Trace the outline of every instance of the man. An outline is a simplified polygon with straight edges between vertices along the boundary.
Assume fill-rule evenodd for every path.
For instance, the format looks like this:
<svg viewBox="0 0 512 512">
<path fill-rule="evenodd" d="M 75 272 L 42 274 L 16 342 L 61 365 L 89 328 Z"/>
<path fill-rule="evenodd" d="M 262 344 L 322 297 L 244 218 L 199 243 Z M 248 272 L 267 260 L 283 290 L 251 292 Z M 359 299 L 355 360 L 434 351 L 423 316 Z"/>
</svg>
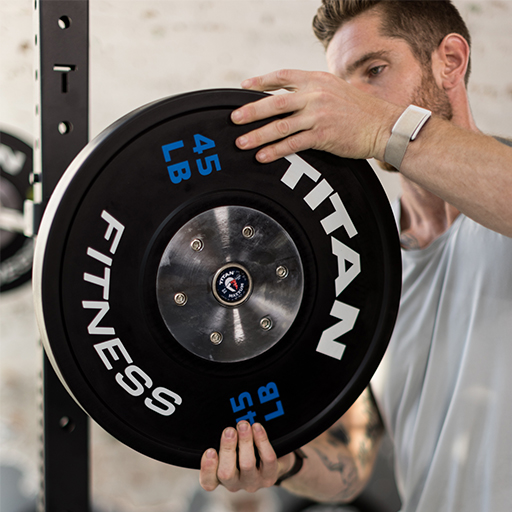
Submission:
<svg viewBox="0 0 512 512">
<path fill-rule="evenodd" d="M 213 490 L 219 483 L 233 491 L 240 489 L 251 491 L 279 482 L 290 491 L 321 501 L 341 502 L 350 500 L 365 486 L 375 458 L 384 424 L 395 444 L 397 481 L 405 511 L 508 512 L 512 504 L 512 403 L 508 391 L 512 385 L 512 271 L 512 161 L 512 149 L 479 132 L 471 116 L 466 90 L 469 61 L 469 34 L 457 11 L 449 1 L 411 2 L 352 0 L 324 0 L 314 21 L 315 33 L 325 43 L 330 74 L 283 71 L 246 81 L 242 86 L 258 90 L 289 89 L 295 94 L 273 96 L 238 109 L 231 115 L 234 122 L 241 124 L 287 112 L 294 113 L 237 139 L 237 145 L 244 150 L 271 143 L 257 153 L 263 163 L 303 149 L 314 148 L 353 158 L 376 158 L 400 169 L 402 196 L 394 209 L 400 233 L 404 271 L 401 307 L 390 345 L 370 387 L 334 426 L 299 452 L 277 459 L 261 425 L 243 422 L 223 432 L 219 455 L 212 448 L 204 453 L 200 478 L 204 489 Z M 422 110 L 414 120 L 415 135 L 399 118 L 411 103 L 433 112 L 431 118 Z M 392 134 L 393 125 L 408 136 L 401 139 Z M 257 467 L 254 446 L 261 460 Z"/>
</svg>

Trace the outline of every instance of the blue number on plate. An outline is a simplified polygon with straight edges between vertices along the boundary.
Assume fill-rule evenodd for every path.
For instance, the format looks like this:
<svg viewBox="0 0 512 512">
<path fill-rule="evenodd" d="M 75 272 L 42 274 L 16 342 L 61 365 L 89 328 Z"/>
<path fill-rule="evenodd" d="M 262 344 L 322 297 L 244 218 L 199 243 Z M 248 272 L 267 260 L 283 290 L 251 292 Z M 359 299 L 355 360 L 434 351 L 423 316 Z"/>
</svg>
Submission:
<svg viewBox="0 0 512 512">
<path fill-rule="evenodd" d="M 247 392 L 244 392 L 239 395 L 238 400 L 239 404 L 237 406 L 235 399 L 236 398 L 231 398 L 230 400 L 233 412 L 238 412 L 246 408 L 248 406 L 253 406 L 253 403 L 251 395 Z M 244 403 L 245 399 L 247 402 L 247 406 Z"/>
<path fill-rule="evenodd" d="M 204 176 L 209 175 L 212 171 L 212 161 L 217 171 L 221 170 L 218 154 L 209 156 L 205 157 L 206 168 L 204 168 L 202 163 L 200 159 L 197 159 L 196 162 L 200 174 Z"/>
<path fill-rule="evenodd" d="M 205 151 L 209 149 L 215 148 L 215 142 L 212 140 L 204 136 L 199 134 L 195 134 L 194 137 L 195 146 L 193 149 L 194 153 L 201 154 Z"/>
</svg>

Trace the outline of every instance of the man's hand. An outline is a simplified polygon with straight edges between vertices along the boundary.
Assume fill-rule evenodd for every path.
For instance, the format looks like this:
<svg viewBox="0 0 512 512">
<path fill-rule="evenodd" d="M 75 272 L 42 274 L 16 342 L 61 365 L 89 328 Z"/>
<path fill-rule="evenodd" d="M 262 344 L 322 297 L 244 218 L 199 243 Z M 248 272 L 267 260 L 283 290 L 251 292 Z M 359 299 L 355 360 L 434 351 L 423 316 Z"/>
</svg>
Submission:
<svg viewBox="0 0 512 512">
<path fill-rule="evenodd" d="M 250 492 L 254 492 L 262 488 L 274 485 L 279 476 L 287 472 L 293 463 L 293 455 L 289 454 L 278 459 L 262 425 L 257 422 L 251 427 L 247 421 L 240 421 L 236 429 L 229 427 L 224 430 L 221 439 L 219 454 L 213 449 L 208 449 L 203 455 L 201 463 L 200 484 L 206 491 L 213 491 L 218 485 L 222 485 L 232 492 L 243 490 Z M 256 463 L 255 446 L 260 459 L 258 467 Z"/>
<path fill-rule="evenodd" d="M 403 109 L 361 91 L 339 78 L 329 73 L 292 70 L 283 70 L 246 80 L 242 84 L 243 88 L 261 91 L 271 91 L 285 89 L 293 93 L 274 95 L 243 106 L 233 112 L 231 117 L 235 124 L 244 124 L 284 114 L 292 114 L 274 121 L 258 129 L 239 137 L 236 142 L 239 149 L 250 149 L 274 142 L 257 153 L 257 160 L 266 163 L 299 151 L 312 148 L 325 151 L 348 158 L 366 159 L 374 157 L 382 160 L 386 144 L 391 132 L 391 128 Z"/>
</svg>

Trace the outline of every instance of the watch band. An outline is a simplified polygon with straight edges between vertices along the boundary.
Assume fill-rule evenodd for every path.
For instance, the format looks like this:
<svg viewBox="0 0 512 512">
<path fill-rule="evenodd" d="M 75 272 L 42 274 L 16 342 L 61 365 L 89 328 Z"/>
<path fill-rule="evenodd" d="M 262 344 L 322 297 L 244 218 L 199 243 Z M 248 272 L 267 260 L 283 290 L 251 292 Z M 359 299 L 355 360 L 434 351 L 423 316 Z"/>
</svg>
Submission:
<svg viewBox="0 0 512 512">
<path fill-rule="evenodd" d="M 298 449 L 293 452 L 295 455 L 295 461 L 291 469 L 280 477 L 275 483 L 274 485 L 278 486 L 284 481 L 290 478 L 298 473 L 302 469 L 304 458 L 307 458 L 302 450 Z"/>
<path fill-rule="evenodd" d="M 393 127 L 391 135 L 386 146 L 384 158 L 385 162 L 392 165 L 399 170 L 409 143 L 415 140 L 421 129 L 431 116 L 430 111 L 414 105 L 409 105 L 399 118 Z"/>
</svg>

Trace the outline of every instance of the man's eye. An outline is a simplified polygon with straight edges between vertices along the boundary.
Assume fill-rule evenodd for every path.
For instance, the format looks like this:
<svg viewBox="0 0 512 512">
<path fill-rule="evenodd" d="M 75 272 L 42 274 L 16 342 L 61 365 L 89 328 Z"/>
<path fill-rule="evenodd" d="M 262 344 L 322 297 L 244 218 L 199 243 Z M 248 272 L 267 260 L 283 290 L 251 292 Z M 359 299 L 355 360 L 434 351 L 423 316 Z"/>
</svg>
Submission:
<svg viewBox="0 0 512 512">
<path fill-rule="evenodd" d="M 376 76 L 380 74 L 383 70 L 385 66 L 381 65 L 382 66 L 377 66 L 370 69 L 369 71 L 369 75 L 372 76 Z"/>
</svg>

